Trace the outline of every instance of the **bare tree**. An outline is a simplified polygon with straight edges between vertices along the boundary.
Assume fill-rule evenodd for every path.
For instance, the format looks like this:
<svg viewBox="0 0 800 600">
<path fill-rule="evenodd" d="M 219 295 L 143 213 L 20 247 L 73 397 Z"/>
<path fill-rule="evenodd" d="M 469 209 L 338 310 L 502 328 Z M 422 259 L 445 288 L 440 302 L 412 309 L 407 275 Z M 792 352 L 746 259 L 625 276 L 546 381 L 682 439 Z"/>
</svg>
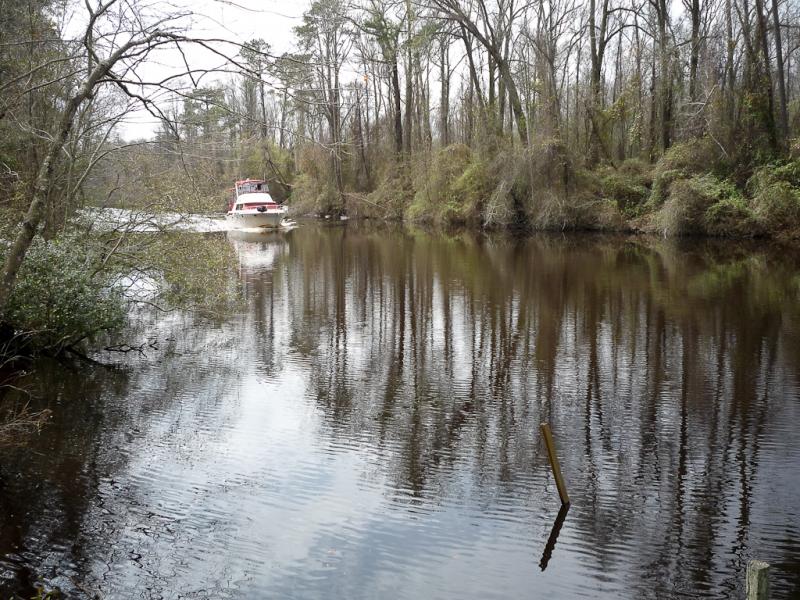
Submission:
<svg viewBox="0 0 800 600">
<path fill-rule="evenodd" d="M 0 278 L 0 314 L 5 309 L 21 266 L 47 212 L 56 173 L 65 158 L 65 145 L 88 103 L 112 89 L 137 102 L 156 116 L 164 116 L 151 94 L 143 91 L 149 87 L 159 91 L 169 90 L 182 74 L 193 79 L 197 72 L 186 63 L 182 72 L 154 81 L 147 81 L 139 74 L 155 51 L 167 47 L 177 49 L 182 55 L 182 44 L 199 43 L 222 57 L 223 52 L 214 46 L 214 40 L 193 39 L 187 36 L 187 14 L 174 11 L 164 14 L 151 8 L 117 0 L 101 0 L 94 4 L 87 1 L 85 5 L 86 25 L 80 38 L 83 77 L 66 99 L 53 128 L 47 135 L 49 142 L 35 178 L 30 201 L 24 218 L 6 256 Z"/>
</svg>

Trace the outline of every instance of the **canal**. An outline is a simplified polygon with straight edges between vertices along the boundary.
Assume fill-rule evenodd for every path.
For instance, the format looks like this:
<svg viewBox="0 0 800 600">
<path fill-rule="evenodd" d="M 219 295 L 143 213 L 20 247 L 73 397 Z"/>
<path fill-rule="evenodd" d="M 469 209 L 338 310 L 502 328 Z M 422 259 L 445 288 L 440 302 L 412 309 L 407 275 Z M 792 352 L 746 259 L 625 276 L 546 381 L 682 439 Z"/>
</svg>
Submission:
<svg viewBox="0 0 800 600">
<path fill-rule="evenodd" d="M 291 231 L 264 235 L 196 233 L 197 243 L 223 248 L 232 255 L 227 281 L 206 282 L 234 292 L 237 299 L 226 311 L 134 309 L 130 328 L 117 336 L 128 352 L 98 350 L 90 356 L 101 364 L 41 362 L 5 398 L 52 410 L 51 422 L 25 446 L 3 449 L 0 461 L 0 596 L 30 596 L 38 580 L 73 597 L 132 598 L 464 599 L 509 598 L 742 598 L 746 561 L 757 558 L 771 563 L 774 598 L 800 597 L 800 270 L 798 256 L 783 250 L 711 241 L 681 242 L 634 238 L 547 235 L 526 238 L 308 222 Z M 551 423 L 573 505 L 563 513 L 539 432 L 539 423 Z"/>
</svg>

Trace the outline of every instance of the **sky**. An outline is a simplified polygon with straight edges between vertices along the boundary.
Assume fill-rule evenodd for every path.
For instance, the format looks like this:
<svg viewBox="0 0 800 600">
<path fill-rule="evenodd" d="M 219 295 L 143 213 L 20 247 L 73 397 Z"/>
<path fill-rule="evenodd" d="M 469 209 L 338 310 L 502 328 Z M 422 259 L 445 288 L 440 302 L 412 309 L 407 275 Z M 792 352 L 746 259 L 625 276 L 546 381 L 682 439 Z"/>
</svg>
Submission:
<svg viewBox="0 0 800 600">
<path fill-rule="evenodd" d="M 192 25 L 188 35 L 210 38 L 222 38 L 242 42 L 255 38 L 263 38 L 271 45 L 273 54 L 280 54 L 293 49 L 293 28 L 301 23 L 302 15 L 309 5 L 311 0 L 173 0 L 172 4 L 193 14 Z M 128 116 L 119 131 L 122 138 L 127 140 L 148 138 L 152 137 L 159 123 L 143 108 Z M 177 50 L 169 50 L 136 72 L 143 78 L 155 78 L 166 73 L 173 73 L 182 67 L 183 61 Z M 200 49 L 186 48 L 187 61 L 192 67 L 211 68 L 220 65 L 221 60 Z M 213 79 L 202 82 L 210 83 Z M 225 78 L 220 74 L 219 79 Z"/>
</svg>

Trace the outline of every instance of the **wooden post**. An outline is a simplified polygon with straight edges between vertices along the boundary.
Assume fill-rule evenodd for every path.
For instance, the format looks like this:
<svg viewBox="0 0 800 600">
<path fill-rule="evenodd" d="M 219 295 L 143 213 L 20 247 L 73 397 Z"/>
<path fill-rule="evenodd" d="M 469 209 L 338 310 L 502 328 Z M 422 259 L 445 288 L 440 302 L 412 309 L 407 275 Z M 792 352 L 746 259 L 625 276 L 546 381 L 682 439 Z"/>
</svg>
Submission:
<svg viewBox="0 0 800 600">
<path fill-rule="evenodd" d="M 567 491 L 565 482 L 563 477 L 561 471 L 552 434 L 548 423 L 541 423 L 540 428 L 544 439 L 548 454 L 549 459 L 558 490 L 562 505 L 570 505 L 570 500 Z"/>
<path fill-rule="evenodd" d="M 757 560 L 753 560 L 748 563 L 746 579 L 746 586 L 747 600 L 769 600 L 770 593 L 769 586 L 769 571 L 770 565 L 765 562 Z"/>
</svg>

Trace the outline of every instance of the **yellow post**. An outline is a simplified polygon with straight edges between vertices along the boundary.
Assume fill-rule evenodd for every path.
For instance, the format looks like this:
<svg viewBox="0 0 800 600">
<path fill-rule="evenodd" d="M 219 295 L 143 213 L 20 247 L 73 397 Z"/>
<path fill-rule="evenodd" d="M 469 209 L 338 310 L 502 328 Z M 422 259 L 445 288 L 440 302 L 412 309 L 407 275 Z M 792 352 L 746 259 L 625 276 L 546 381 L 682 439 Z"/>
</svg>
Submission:
<svg viewBox="0 0 800 600">
<path fill-rule="evenodd" d="M 560 467 L 551 430 L 548 423 L 542 423 L 540 427 L 545 443 L 547 450 L 549 459 L 560 497 L 563 505 L 569 505 L 570 501 Z"/>
</svg>

